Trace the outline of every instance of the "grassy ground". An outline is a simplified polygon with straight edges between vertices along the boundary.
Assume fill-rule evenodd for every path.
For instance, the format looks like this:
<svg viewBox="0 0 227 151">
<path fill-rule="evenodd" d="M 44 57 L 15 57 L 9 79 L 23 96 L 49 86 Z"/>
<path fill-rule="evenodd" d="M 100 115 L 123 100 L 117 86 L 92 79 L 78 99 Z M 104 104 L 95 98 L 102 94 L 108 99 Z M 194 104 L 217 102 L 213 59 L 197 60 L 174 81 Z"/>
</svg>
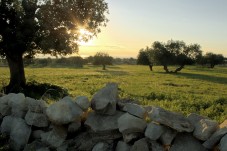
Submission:
<svg viewBox="0 0 227 151">
<path fill-rule="evenodd" d="M 152 73 L 147 66 L 134 66 L 122 65 L 120 66 L 108 66 L 106 71 L 101 70 L 101 67 L 87 66 L 83 66 L 85 67 L 80 69 L 70 68 L 27 68 L 25 69 L 27 81 L 35 80 L 39 82 L 46 82 L 61 86 L 68 89 L 69 93 L 74 97 L 81 95 L 85 95 L 91 98 L 93 94 L 101 88 L 108 82 L 117 82 L 119 85 L 121 97 L 133 98 L 141 102 L 141 104 L 148 105 L 155 105 L 160 106 L 172 111 L 178 111 L 186 115 L 192 112 L 195 112 L 207 116 L 220 122 L 227 118 L 227 67 L 217 67 L 213 69 L 191 66 L 186 66 L 179 74 L 167 74 L 163 72 L 162 67 L 153 67 L 154 71 Z M 7 84 L 9 79 L 9 73 L 8 68 L 0 67 L 0 87 Z"/>
</svg>

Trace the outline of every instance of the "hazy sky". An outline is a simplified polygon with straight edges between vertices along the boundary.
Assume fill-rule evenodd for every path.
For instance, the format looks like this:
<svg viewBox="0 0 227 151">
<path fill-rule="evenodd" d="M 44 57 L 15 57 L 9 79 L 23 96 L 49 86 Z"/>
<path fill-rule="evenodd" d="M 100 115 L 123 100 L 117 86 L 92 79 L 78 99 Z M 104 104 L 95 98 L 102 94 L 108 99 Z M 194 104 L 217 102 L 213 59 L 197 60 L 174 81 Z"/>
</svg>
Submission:
<svg viewBox="0 0 227 151">
<path fill-rule="evenodd" d="M 165 42 L 171 39 L 176 40 L 183 40 L 188 44 L 193 43 L 197 43 L 201 45 L 203 51 L 206 52 L 223 53 L 227 58 L 227 0 L 105 0 L 108 2 L 110 14 L 107 15 L 109 20 L 107 27 L 103 28 L 101 33 L 86 45 L 80 47 L 80 52 L 78 53 L 82 56 L 94 55 L 98 51 L 106 52 L 115 57 L 136 57 L 140 49 L 150 45 L 155 41 L 160 41 Z"/>
</svg>

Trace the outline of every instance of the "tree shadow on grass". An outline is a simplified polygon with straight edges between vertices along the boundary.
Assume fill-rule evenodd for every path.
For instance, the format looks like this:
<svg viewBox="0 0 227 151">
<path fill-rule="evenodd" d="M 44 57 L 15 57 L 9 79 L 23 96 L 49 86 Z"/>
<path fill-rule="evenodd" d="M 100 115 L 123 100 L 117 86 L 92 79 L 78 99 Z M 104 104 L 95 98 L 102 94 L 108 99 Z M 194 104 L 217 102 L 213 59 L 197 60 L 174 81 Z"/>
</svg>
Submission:
<svg viewBox="0 0 227 151">
<path fill-rule="evenodd" d="M 127 75 L 130 73 L 123 71 L 110 70 L 106 69 L 108 70 L 96 70 L 96 72 L 99 72 L 105 74 L 109 74 L 115 76 L 120 76 Z"/>
<path fill-rule="evenodd" d="M 215 83 L 223 84 L 227 84 L 227 77 L 219 77 L 207 75 L 200 74 L 190 73 L 176 73 L 178 74 L 173 74 L 179 77 L 184 77 L 192 79 L 195 79 L 202 80 Z"/>
</svg>

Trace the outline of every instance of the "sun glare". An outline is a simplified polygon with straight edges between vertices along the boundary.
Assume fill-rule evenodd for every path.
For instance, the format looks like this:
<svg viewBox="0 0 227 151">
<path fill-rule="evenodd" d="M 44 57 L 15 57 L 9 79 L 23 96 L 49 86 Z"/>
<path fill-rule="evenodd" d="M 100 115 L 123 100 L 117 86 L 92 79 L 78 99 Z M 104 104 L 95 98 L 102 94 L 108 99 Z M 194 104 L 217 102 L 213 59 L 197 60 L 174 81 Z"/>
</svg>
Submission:
<svg viewBox="0 0 227 151">
<path fill-rule="evenodd" d="M 89 46 L 93 44 L 92 42 L 94 41 L 91 39 L 87 41 L 84 40 L 84 37 L 88 37 L 92 35 L 93 34 L 85 29 L 81 28 L 79 31 L 80 34 L 79 39 L 78 41 L 77 41 L 80 46 Z"/>
</svg>

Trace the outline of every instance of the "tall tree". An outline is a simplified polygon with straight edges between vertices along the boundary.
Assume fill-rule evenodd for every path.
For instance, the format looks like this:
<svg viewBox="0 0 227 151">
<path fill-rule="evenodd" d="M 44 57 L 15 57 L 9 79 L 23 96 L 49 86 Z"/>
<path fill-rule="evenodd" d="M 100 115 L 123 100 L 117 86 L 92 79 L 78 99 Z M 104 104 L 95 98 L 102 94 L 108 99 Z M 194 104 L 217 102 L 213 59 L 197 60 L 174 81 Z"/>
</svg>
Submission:
<svg viewBox="0 0 227 151">
<path fill-rule="evenodd" d="M 97 52 L 94 57 L 93 60 L 93 64 L 96 65 L 101 65 L 104 67 L 101 69 L 106 70 L 106 65 L 112 65 L 113 59 L 113 57 L 109 56 L 109 54 L 101 52 Z"/>
<path fill-rule="evenodd" d="M 168 73 L 171 72 L 177 73 L 183 69 L 185 65 L 194 63 L 197 59 L 200 55 L 201 57 L 202 52 L 200 49 L 200 45 L 196 44 L 193 44 L 187 45 L 182 41 L 178 41 L 170 40 L 166 43 L 162 43 L 157 41 L 153 43 L 152 47 L 150 49 L 151 58 L 152 62 L 163 65 L 164 70 Z M 168 68 L 169 65 L 179 65 L 179 67 L 173 71 L 170 71 Z"/>
<path fill-rule="evenodd" d="M 199 63 L 203 65 L 205 64 L 209 64 L 210 68 L 214 68 L 214 66 L 219 64 L 223 64 L 225 60 L 224 56 L 221 54 L 216 54 L 209 52 L 205 54 L 201 59 Z"/>
<path fill-rule="evenodd" d="M 151 59 L 149 47 L 144 48 L 146 49 L 141 49 L 139 52 L 139 53 L 137 57 L 137 64 L 140 65 L 149 65 L 150 70 L 152 71 L 153 69 L 152 70 L 153 65 L 151 61 Z"/>
<path fill-rule="evenodd" d="M 101 26 L 105 26 L 107 22 L 106 13 L 108 13 L 108 4 L 103 0 L 0 0 L 0 54 L 7 59 L 10 70 L 10 82 L 6 89 L 9 92 L 25 85 L 26 83 L 23 61 L 23 56 L 33 56 L 37 53 L 50 54 L 55 56 L 71 54 L 78 51 L 78 41 L 81 40 L 85 41 L 100 32 Z M 87 30 L 89 34 L 80 34 L 81 29 Z"/>
</svg>

